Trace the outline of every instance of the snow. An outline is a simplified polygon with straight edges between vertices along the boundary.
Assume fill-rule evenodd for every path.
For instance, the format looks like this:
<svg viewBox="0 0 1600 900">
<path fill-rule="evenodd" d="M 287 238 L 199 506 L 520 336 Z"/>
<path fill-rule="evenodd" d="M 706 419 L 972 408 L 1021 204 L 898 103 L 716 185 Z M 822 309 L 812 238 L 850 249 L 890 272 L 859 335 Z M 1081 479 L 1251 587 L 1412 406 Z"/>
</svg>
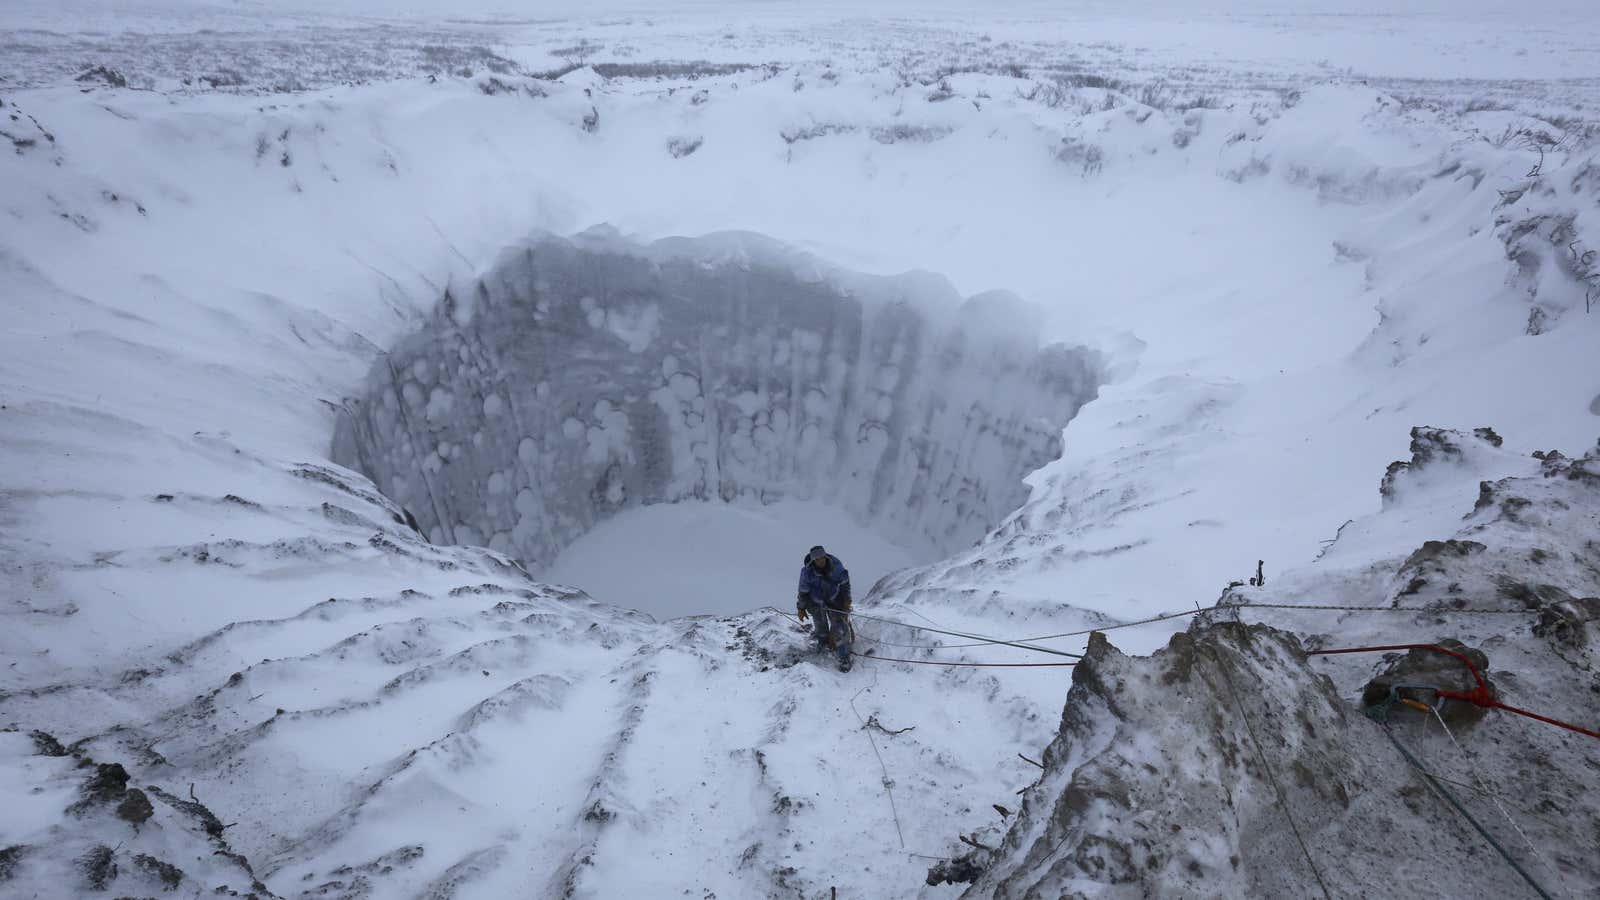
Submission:
<svg viewBox="0 0 1600 900">
<path fill-rule="evenodd" d="M 707 502 L 652 505 L 629 510 L 598 525 L 563 550 L 541 577 L 556 583 L 581 586 L 586 593 L 599 600 L 637 609 L 661 619 L 692 615 L 720 615 L 740 613 L 766 606 L 792 608 L 801 559 L 810 546 L 821 542 L 846 563 L 856 595 L 864 597 L 875 582 L 888 573 L 925 561 L 823 502 L 786 500 L 765 506 Z"/>
<path fill-rule="evenodd" d="M 21 838 L 50 825 L 59 815 L 61 810 L 75 799 L 75 793 L 68 784 L 59 784 L 37 791 L 33 789 L 37 784 L 65 771 L 73 765 L 70 761 L 56 758 L 36 756 L 33 742 L 27 735 L 16 733 L 0 734 L 0 795 L 8 799 L 8 809 L 4 824 L 0 826 L 0 843 L 10 846 L 20 842 Z"/>
<path fill-rule="evenodd" d="M 0 542 L 0 726 L 45 730 L 180 796 L 192 783 L 276 894 L 365 879 L 373 895 L 655 894 L 948 896 L 921 883 L 928 859 L 966 851 L 957 834 L 998 842 L 1002 805 L 1038 776 L 1024 761 L 1056 737 L 1068 669 L 945 669 L 866 660 L 846 676 L 801 655 L 800 631 L 774 615 L 706 616 L 789 602 L 800 553 L 820 540 L 851 566 L 862 613 L 1008 637 L 1060 633 L 1207 603 L 1261 560 L 1281 600 L 1386 602 L 1410 552 L 1461 530 L 1481 481 L 1531 474 L 1530 450 L 1584 451 L 1598 435 L 1597 316 L 1586 311 L 1584 249 L 1600 246 L 1595 216 L 1592 54 L 1600 26 L 1589 6 L 1338 14 L 1275 8 L 904 8 L 703 5 L 589 18 L 400 17 L 400 5 L 350 2 L 334 12 L 184 2 L 110 5 L 11 3 L 0 17 Z M 544 461 L 605 466 L 637 449 L 624 390 L 465 391 L 440 383 L 468 360 L 403 352 L 407 342 L 484 327 L 478 284 L 526 276 L 502 255 L 597 226 L 626 247 L 687 247 L 728 231 L 757 234 L 805 277 L 858 286 L 874 278 L 991 302 L 989 318 L 1027 333 L 1026 352 L 1056 340 L 1099 353 L 1105 382 L 1079 411 L 1018 427 L 1052 451 L 983 485 L 1010 483 L 931 541 L 910 487 L 886 503 L 761 498 L 763 454 L 738 469 L 739 502 L 636 505 L 587 519 L 593 480 L 538 486 L 582 489 L 583 503 L 551 505 L 526 475 Z M 23 860 L 28 884 L 49 884 L 87 840 L 187 858 L 183 834 L 60 815 L 73 775 L 0 733 L 0 798 L 20 816 L 3 840 L 45 846 L 51 828 L 73 828 L 74 841 Z M 414 430 L 381 429 L 397 464 L 373 482 L 330 461 L 335 430 L 391 351 Z M 553 370 L 573 378 L 601 335 L 618 349 L 596 378 L 656 351 L 672 317 L 590 303 L 583 337 L 552 348 Z M 1496 427 L 1506 447 L 1420 473 L 1385 504 L 1377 484 L 1416 426 Z M 927 649 L 929 634 L 861 618 L 858 631 L 883 656 L 1033 662 L 1016 648 Z M 425 474 L 485 515 L 432 519 L 457 546 L 430 545 L 405 524 Z M 953 393 L 1003 409 L 1019 395 L 970 371 L 957 391 L 917 368 L 918 411 Z M 527 554 L 499 534 L 512 516 L 547 517 L 562 553 Z M 665 402 L 692 406 L 707 388 L 650 360 Z M 1153 651 L 1184 621 L 1113 632 L 1126 652 Z M 731 421 L 766 413 L 772 396 L 742 390 L 715 397 Z M 979 459 L 980 426 L 936 428 L 941 444 Z M 127 90 L 71 81 L 90 60 L 121 71 Z M 1256 617 L 1327 632 L 1329 620 L 1261 610 Z M 565 67 L 581 39 L 598 45 L 563 79 L 527 75 Z M 683 570 L 716 579 L 717 593 L 673 587 Z M 1328 666 L 1348 694 L 1362 675 L 1355 662 Z M 717 352 L 768 346 L 732 328 Z M 594 494 L 614 506 L 631 497 L 615 480 Z M 857 714 L 914 732 L 863 732 Z M 569 426 L 576 452 L 547 454 Z M 209 85 L 225 66 L 245 83 Z"/>
</svg>

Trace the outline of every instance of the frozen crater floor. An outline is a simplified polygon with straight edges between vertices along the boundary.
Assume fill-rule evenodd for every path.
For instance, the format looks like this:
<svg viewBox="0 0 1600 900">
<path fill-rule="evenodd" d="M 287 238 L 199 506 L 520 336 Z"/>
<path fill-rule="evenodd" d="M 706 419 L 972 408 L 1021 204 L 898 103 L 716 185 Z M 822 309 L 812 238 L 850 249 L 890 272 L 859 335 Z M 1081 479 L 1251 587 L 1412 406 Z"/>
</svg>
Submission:
<svg viewBox="0 0 1600 900">
<path fill-rule="evenodd" d="M 811 545 L 824 541 L 846 555 L 856 592 L 864 595 L 880 577 L 927 560 L 865 528 L 836 508 L 817 501 L 782 500 L 769 505 L 691 501 L 634 508 L 608 519 L 567 546 L 540 578 L 563 585 L 581 585 L 585 593 L 600 601 L 637 609 L 660 619 L 691 615 L 742 613 L 768 605 L 787 610 L 792 608 L 801 556 Z"/>
<path fill-rule="evenodd" d="M 1363 687 L 1393 662 L 1382 655 L 1306 656 L 1306 649 L 1456 639 L 1481 652 L 1505 701 L 1595 728 L 1600 604 L 1600 326 L 1593 12 L 1544 9 L 1362 15 L 898 8 L 870 16 L 768 5 L 586 18 L 388 17 L 379 0 L 340 0 L 349 15 L 165 0 L 159 7 L 20 0 L 0 15 L 0 776 L 0 896 L 343 898 L 770 898 L 1515 897 L 1537 894 L 1393 749 L 1404 742 L 1552 897 L 1595 895 L 1600 759 L 1589 737 L 1492 712 L 1444 731 L 1409 707 L 1384 728 L 1361 714 Z M 803 632 L 760 606 L 788 607 L 801 551 L 824 542 L 855 570 L 860 645 L 874 654 L 845 675 L 805 654 Z M 1075 667 L 961 667 L 1065 660 L 893 624 L 1039 640 L 1085 659 Z"/>
</svg>

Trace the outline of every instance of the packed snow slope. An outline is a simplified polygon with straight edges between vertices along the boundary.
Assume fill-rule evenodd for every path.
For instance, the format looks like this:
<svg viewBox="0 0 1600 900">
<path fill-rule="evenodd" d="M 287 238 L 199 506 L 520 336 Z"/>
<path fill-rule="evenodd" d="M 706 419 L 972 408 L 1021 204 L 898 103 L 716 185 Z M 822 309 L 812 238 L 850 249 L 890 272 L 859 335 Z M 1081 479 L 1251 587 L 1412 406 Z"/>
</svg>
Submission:
<svg viewBox="0 0 1600 900">
<path fill-rule="evenodd" d="M 1593 13 L 1385 18 L 1381 37 L 1347 17 L 935 12 L 916 16 L 721 8 L 597 19 L 321 17 L 177 2 L 154 13 L 25 3 L 0 17 L 0 649 L 0 801 L 0 892 L 22 896 L 167 891 L 289 897 L 956 896 L 1318 895 L 1506 896 L 1532 891 L 1414 773 L 1358 706 L 1381 658 L 1302 658 L 1302 647 L 1459 639 L 1484 652 L 1506 701 L 1574 721 L 1593 711 L 1597 547 L 1593 446 L 1600 431 L 1600 241 Z M 505 250 L 599 226 L 634 248 L 733 231 L 766 236 L 788 257 L 867 280 L 934 272 L 957 298 L 1005 288 L 1034 309 L 1025 347 L 1086 346 L 1097 386 L 1027 428 L 973 511 L 941 519 L 944 496 L 872 506 L 869 487 L 816 497 L 891 540 L 931 535 L 941 560 L 892 575 L 857 603 L 863 660 L 846 676 L 802 654 L 802 631 L 773 612 L 665 621 L 538 580 L 507 528 L 425 538 L 417 510 L 334 458 L 334 436 L 380 365 L 496 273 Z M 1390 732 L 1469 793 L 1469 807 L 1554 895 L 1593 894 L 1597 755 L 1583 736 L 1492 712 L 1450 740 L 1419 717 Z M 1089 656 L 1082 668 L 954 668 L 888 661 L 1038 662 L 1062 659 L 938 636 L 892 622 L 1014 637 L 1084 631 L 1210 603 L 1262 560 L 1268 585 L 1229 588 L 1229 603 L 1427 607 L 1428 614 L 1241 609 L 1246 625 L 1163 621 L 1045 643 Z M 989 407 L 1035 411 L 1025 393 L 1001 381 L 962 384 Z M 940 373 L 897 363 L 925 398 Z M 842 399 L 816 416 L 860 424 Z M 1290 816 L 1313 850 L 1284 843 Z M 736 482 L 760 503 L 760 469 Z M 688 562 L 714 576 L 718 547 Z M 966 883 L 926 883 L 937 864 Z"/>
</svg>

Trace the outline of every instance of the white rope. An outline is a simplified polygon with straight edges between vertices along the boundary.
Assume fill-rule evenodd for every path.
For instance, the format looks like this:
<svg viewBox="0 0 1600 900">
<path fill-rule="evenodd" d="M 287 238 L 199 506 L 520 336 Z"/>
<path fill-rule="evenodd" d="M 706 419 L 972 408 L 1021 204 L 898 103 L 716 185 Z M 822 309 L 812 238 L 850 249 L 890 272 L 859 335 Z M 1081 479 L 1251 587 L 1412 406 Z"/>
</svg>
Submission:
<svg viewBox="0 0 1600 900">
<path fill-rule="evenodd" d="M 876 684 L 876 670 L 874 670 L 874 682 L 860 689 L 849 698 L 849 705 L 861 725 L 861 729 L 867 738 L 879 763 L 882 774 L 882 783 L 889 801 L 894 822 L 902 851 L 906 850 L 902 827 L 892 792 L 892 782 L 888 775 L 886 766 L 865 719 L 861 715 L 855 705 L 855 698 Z"/>
<path fill-rule="evenodd" d="M 1529 837 L 1511 816 L 1500 800 L 1497 793 L 1488 789 L 1480 779 L 1473 764 L 1473 758 L 1458 741 L 1440 714 L 1436 706 L 1430 705 L 1429 709 L 1451 742 L 1468 762 L 1468 773 L 1479 791 L 1488 796 L 1502 816 L 1528 846 L 1555 875 L 1562 885 L 1564 895 L 1572 896 L 1570 890 L 1560 870 Z"/>
</svg>

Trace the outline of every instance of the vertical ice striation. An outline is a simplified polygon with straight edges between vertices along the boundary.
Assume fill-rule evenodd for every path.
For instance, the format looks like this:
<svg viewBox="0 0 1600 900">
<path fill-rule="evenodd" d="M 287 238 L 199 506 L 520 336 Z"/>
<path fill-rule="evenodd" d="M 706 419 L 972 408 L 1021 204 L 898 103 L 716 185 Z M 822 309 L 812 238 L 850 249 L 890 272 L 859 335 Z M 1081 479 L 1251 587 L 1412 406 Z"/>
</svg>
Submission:
<svg viewBox="0 0 1600 900">
<path fill-rule="evenodd" d="M 333 458 L 368 474 L 389 496 L 412 511 L 433 541 L 484 544 L 539 567 L 592 525 L 626 507 L 689 500 L 821 499 L 906 546 L 948 552 L 977 538 L 1027 498 L 1022 476 L 1059 455 L 1061 428 L 1098 389 L 1099 357 L 1086 349 L 1038 345 L 1035 320 L 1017 297 L 997 292 L 962 300 L 944 279 L 922 273 L 880 278 L 836 270 L 757 235 L 727 234 L 638 245 L 597 230 L 569 240 L 547 236 L 512 250 L 466 294 L 447 293 L 426 328 L 406 338 L 372 369 L 362 398 L 349 402 L 335 434 Z"/>
</svg>

